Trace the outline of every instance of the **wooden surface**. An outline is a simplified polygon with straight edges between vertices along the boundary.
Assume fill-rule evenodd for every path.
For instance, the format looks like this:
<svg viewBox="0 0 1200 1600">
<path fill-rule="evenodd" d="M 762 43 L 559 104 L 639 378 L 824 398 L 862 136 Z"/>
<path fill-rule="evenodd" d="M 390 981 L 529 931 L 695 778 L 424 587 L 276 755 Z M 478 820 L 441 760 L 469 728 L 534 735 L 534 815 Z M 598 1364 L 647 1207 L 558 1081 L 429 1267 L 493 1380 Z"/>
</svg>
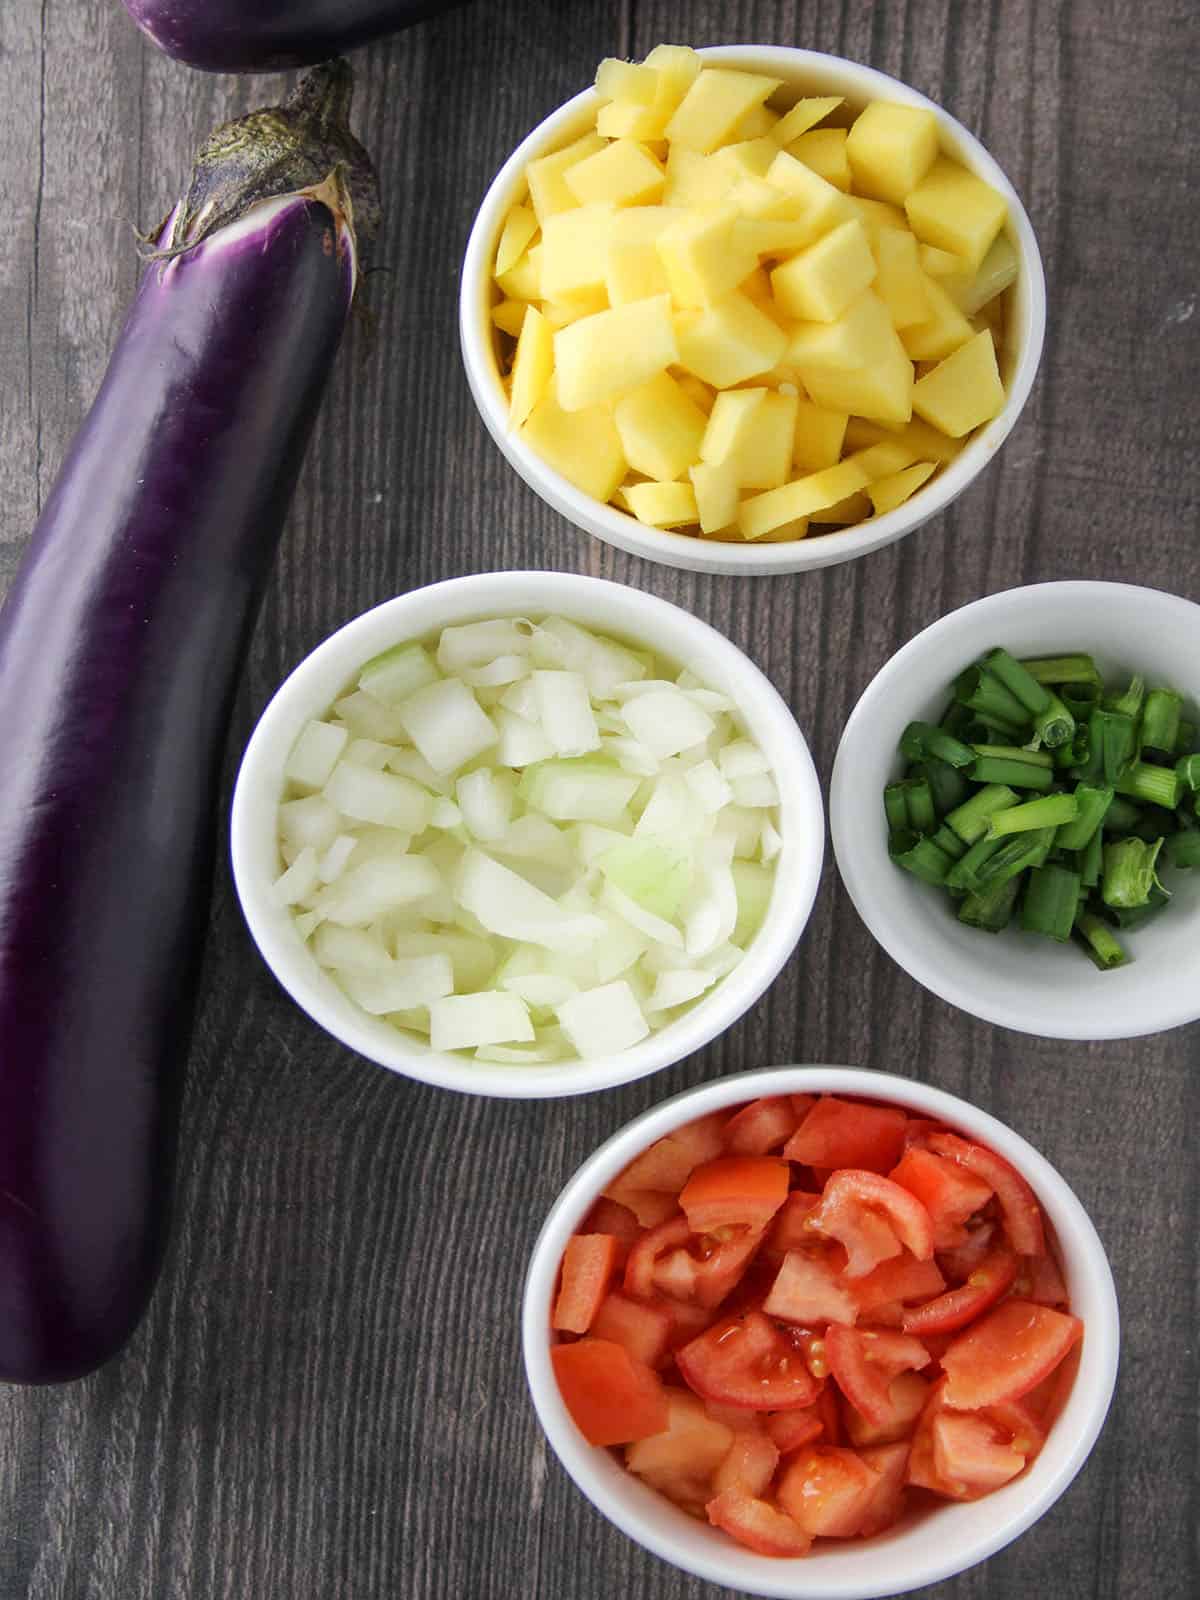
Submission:
<svg viewBox="0 0 1200 1600">
<path fill-rule="evenodd" d="M 335 626 L 381 599 L 429 580 L 496 567 L 541 566 L 607 575 L 682 602 L 745 646 L 789 699 L 827 778 L 840 729 L 863 686 L 897 646 L 953 606 L 1020 582 L 1075 576 L 1132 580 L 1200 598 L 1195 446 L 1197 423 L 1196 9 L 1180 0 L 967 0 L 578 0 L 484 0 L 360 55 L 357 124 L 382 172 L 387 213 L 370 328 L 356 327 L 334 378 L 239 696 L 227 771 L 283 675 Z M 828 866 L 803 945 L 763 1002 L 707 1051 L 659 1077 L 582 1100 L 523 1105 L 452 1096 L 389 1075 L 328 1042 L 284 997 L 252 950 L 222 866 L 187 1086 L 173 1241 L 150 1313 L 127 1351 L 99 1376 L 53 1392 L 0 1389 L 0 1600 L 677 1600 L 721 1593 L 646 1556 L 590 1509 L 546 1451 L 525 1393 L 516 1329 L 524 1263 L 546 1207 L 582 1157 L 634 1112 L 711 1075 L 789 1060 L 857 1063 L 919 1076 L 966 1095 L 1021 1130 L 1057 1164 L 1088 1207 L 1113 1257 L 1125 1319 L 1121 1382 L 1108 1427 L 1084 1473 L 1036 1530 L 974 1573 L 924 1592 L 941 1600 L 1170 1600 L 1200 1594 L 1196 1324 L 1200 1313 L 1200 1030 L 1094 1047 L 1040 1041 L 978 1024 L 919 989 L 875 947 Z M 522 486 L 483 433 L 460 371 L 455 323 L 458 260 L 485 183 L 518 139 L 612 53 L 639 54 L 660 40 L 793 42 L 866 60 L 931 94 L 983 138 L 1027 200 L 1051 284 L 1049 334 L 1038 389 L 999 461 L 947 515 L 898 547 L 809 576 L 739 583 L 637 562 L 573 532 Z M 69 440 L 96 387 L 138 273 L 130 226 L 161 216 L 202 133 L 281 86 L 189 74 L 144 45 L 115 0 L 6 0 L 0 11 L 0 373 L 0 562 L 7 582 Z"/>
</svg>

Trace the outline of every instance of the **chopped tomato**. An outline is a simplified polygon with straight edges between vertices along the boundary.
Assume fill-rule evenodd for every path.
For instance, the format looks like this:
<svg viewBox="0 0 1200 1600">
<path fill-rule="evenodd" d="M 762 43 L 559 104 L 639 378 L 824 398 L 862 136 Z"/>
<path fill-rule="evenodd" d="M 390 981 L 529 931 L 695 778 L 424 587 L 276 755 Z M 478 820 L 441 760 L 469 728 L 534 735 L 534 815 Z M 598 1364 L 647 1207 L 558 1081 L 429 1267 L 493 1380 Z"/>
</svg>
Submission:
<svg viewBox="0 0 1200 1600">
<path fill-rule="evenodd" d="M 552 1315 L 552 1328 L 581 1335 L 588 1331 L 605 1297 L 616 1263 L 618 1244 L 614 1236 L 602 1233 L 574 1235 L 567 1243 L 561 1270 L 561 1284 Z"/>
<path fill-rule="evenodd" d="M 730 1153 L 746 1155 L 765 1155 L 782 1146 L 793 1134 L 799 1122 L 799 1116 L 793 1106 L 791 1096 L 763 1097 L 747 1105 L 726 1123 L 723 1131 L 725 1147 Z"/>
<path fill-rule="evenodd" d="M 1045 1251 L 1044 1233 L 1040 1209 L 1031 1186 L 1007 1161 L 986 1147 L 966 1141 L 951 1133 L 930 1135 L 930 1147 L 936 1154 L 945 1156 L 963 1166 L 993 1189 L 999 1202 L 1010 1241 L 1018 1254 L 1039 1255 Z"/>
<path fill-rule="evenodd" d="M 766 1253 L 781 1259 L 789 1250 L 811 1245 L 813 1238 L 813 1231 L 804 1229 L 804 1221 L 808 1214 L 820 1204 L 821 1195 L 798 1190 L 792 1190 L 773 1220 L 764 1249 Z"/>
<path fill-rule="evenodd" d="M 648 1190 L 676 1196 L 696 1166 L 719 1155 L 723 1151 L 722 1129 L 725 1118 L 724 1113 L 717 1112 L 694 1121 L 655 1142 L 622 1171 L 604 1193 L 626 1205 L 625 1192 Z"/>
<path fill-rule="evenodd" d="M 641 1228 L 655 1227 L 678 1214 L 678 1200 L 676 1194 L 647 1189 L 637 1189 L 629 1188 L 620 1190 L 619 1204 L 632 1212 Z"/>
<path fill-rule="evenodd" d="M 912 1486 L 926 1489 L 950 1499 L 965 1500 L 973 1497 L 965 1485 L 942 1477 L 937 1471 L 934 1453 L 934 1423 L 946 1410 L 944 1395 L 947 1380 L 943 1377 L 937 1381 L 930 1392 L 911 1438 L 906 1473 L 906 1482 Z"/>
<path fill-rule="evenodd" d="M 839 1278 L 827 1255 L 809 1250 L 792 1250 L 784 1258 L 763 1308 L 767 1315 L 792 1323 L 809 1327 L 822 1325 L 831 1321 L 853 1323 L 857 1316 L 857 1308 L 853 1295 Z"/>
<path fill-rule="evenodd" d="M 712 1475 L 728 1453 L 734 1437 L 733 1430 L 708 1417 L 701 1402 L 678 1386 L 665 1389 L 668 1418 L 665 1430 L 631 1445 L 626 1452 L 626 1466 L 646 1482 L 692 1513 L 700 1515 L 712 1492 L 711 1483 Z"/>
<path fill-rule="evenodd" d="M 782 1456 L 822 1436 L 824 1429 L 821 1412 L 821 1401 L 820 1396 L 815 1405 L 798 1410 L 773 1414 L 766 1418 L 766 1431 Z"/>
<path fill-rule="evenodd" d="M 843 1395 L 869 1421 L 878 1425 L 886 1423 L 892 1415 L 892 1402 L 889 1390 L 890 1381 L 901 1372 L 928 1366 L 930 1357 L 920 1341 L 905 1334 L 882 1330 L 862 1330 L 832 1323 L 825 1336 L 826 1353 L 831 1373 Z"/>
<path fill-rule="evenodd" d="M 963 1488 L 973 1497 L 987 1493 L 1016 1477 L 1026 1466 L 1025 1456 L 1017 1452 L 985 1416 L 958 1412 L 947 1409 L 936 1416 L 932 1424 L 934 1466 L 939 1479 Z"/>
<path fill-rule="evenodd" d="M 655 1269 L 660 1256 L 666 1251 L 686 1245 L 691 1236 L 686 1217 L 679 1215 L 645 1232 L 631 1250 L 625 1269 L 624 1286 L 626 1294 L 641 1300 L 650 1301 L 656 1299 Z"/>
<path fill-rule="evenodd" d="M 1046 1440 L 1046 1429 L 1026 1400 L 998 1403 L 985 1409 L 983 1415 L 1006 1432 L 1013 1449 L 1028 1459 L 1035 1457 L 1040 1451 Z"/>
<path fill-rule="evenodd" d="M 781 1452 L 765 1433 L 748 1431 L 736 1433 L 728 1454 L 717 1469 L 713 1477 L 713 1488 L 719 1494 L 730 1488 L 737 1488 L 750 1495 L 758 1497 L 766 1493 L 779 1462 Z"/>
<path fill-rule="evenodd" d="M 824 1432 L 823 1442 L 836 1446 L 842 1442 L 844 1434 L 840 1409 L 835 1388 L 832 1384 L 826 1384 L 816 1402 L 816 1410 L 822 1421 Z"/>
<path fill-rule="evenodd" d="M 862 1324 L 878 1328 L 901 1329 L 906 1308 L 901 1301 L 889 1301 L 875 1305 L 867 1312 L 861 1314 Z"/>
<path fill-rule="evenodd" d="M 954 1332 L 964 1327 L 998 1301 L 1009 1289 L 1017 1276 L 1018 1258 L 1005 1243 L 1001 1243 L 979 1265 L 964 1284 L 905 1312 L 902 1325 L 905 1332 L 915 1334 Z"/>
<path fill-rule="evenodd" d="M 712 1309 L 663 1297 L 654 1301 L 654 1305 L 668 1316 L 670 1321 L 669 1348 L 673 1354 L 681 1345 L 689 1342 L 712 1325 L 719 1314 Z"/>
<path fill-rule="evenodd" d="M 777 1492 L 780 1503 L 804 1530 L 813 1537 L 852 1537 L 857 1534 L 880 1482 L 880 1474 L 867 1465 L 854 1450 L 822 1445 L 803 1450 L 784 1471 Z"/>
<path fill-rule="evenodd" d="M 916 1117 L 909 1117 L 906 1122 L 904 1140 L 904 1149 L 917 1148 L 928 1148 L 929 1135 L 947 1131 L 944 1124 L 927 1119 Z"/>
<path fill-rule="evenodd" d="M 643 1226 L 631 1208 L 602 1195 L 591 1208 L 580 1229 L 581 1233 L 608 1234 L 615 1238 L 618 1244 L 617 1265 L 623 1267 L 630 1249 L 640 1235 Z"/>
<path fill-rule="evenodd" d="M 898 1110 L 825 1096 L 816 1102 L 782 1152 L 786 1158 L 817 1168 L 858 1168 L 884 1174 L 897 1164 L 903 1144 L 906 1117 Z"/>
<path fill-rule="evenodd" d="M 945 1279 L 934 1260 L 919 1261 L 907 1251 L 901 1255 L 883 1262 L 864 1277 L 854 1281 L 851 1292 L 860 1314 L 866 1316 L 891 1303 L 920 1300 L 939 1294 L 945 1287 Z M 834 1320 L 850 1322 L 854 1318 L 840 1317 Z"/>
<path fill-rule="evenodd" d="M 879 1262 L 899 1255 L 904 1246 L 919 1260 L 929 1260 L 933 1254 L 933 1230 L 927 1210 L 911 1193 L 884 1177 L 866 1170 L 842 1170 L 834 1173 L 824 1188 L 821 1204 L 806 1219 L 806 1227 L 838 1240 L 848 1250 L 847 1278 L 865 1277 Z"/>
<path fill-rule="evenodd" d="M 1019 1296 L 1038 1304 L 1055 1307 L 1067 1305 L 1069 1298 L 1067 1288 L 1059 1268 L 1051 1254 L 1040 1256 L 1028 1256 L 1022 1258 L 1014 1292 Z"/>
<path fill-rule="evenodd" d="M 992 1187 L 966 1168 L 928 1150 L 912 1146 L 890 1174 L 891 1180 L 907 1189 L 926 1207 L 933 1224 L 935 1249 L 953 1248 L 965 1243 L 967 1235 L 964 1224 L 991 1199 Z"/>
<path fill-rule="evenodd" d="M 846 1430 L 852 1444 L 857 1447 L 890 1444 L 909 1437 L 927 1401 L 931 1386 L 930 1382 L 915 1371 L 907 1370 L 896 1375 L 887 1386 L 888 1412 L 877 1421 L 870 1421 L 851 1403 L 845 1410 Z"/>
<path fill-rule="evenodd" d="M 590 1330 L 594 1336 L 620 1344 L 634 1357 L 650 1367 L 658 1367 L 667 1353 L 672 1325 L 671 1315 L 663 1307 L 640 1302 L 614 1291 L 606 1296 L 593 1319 Z"/>
<path fill-rule="evenodd" d="M 908 1454 L 908 1443 L 889 1443 L 861 1449 L 860 1457 L 868 1467 L 879 1475 L 880 1481 L 875 1487 L 859 1528 L 860 1537 L 870 1537 L 893 1525 L 903 1512 L 905 1497 L 905 1477 Z"/>
<path fill-rule="evenodd" d="M 971 1410 L 1022 1397 L 1054 1370 L 1082 1335 L 1083 1325 L 1076 1317 L 1027 1301 L 1009 1299 L 961 1334 L 942 1356 L 942 1366 L 947 1375 L 946 1403 L 958 1409 Z"/>
<path fill-rule="evenodd" d="M 951 1249 L 939 1250 L 937 1256 L 939 1266 L 951 1284 L 965 1283 L 999 1241 L 999 1228 L 997 1223 L 984 1221 L 968 1231 L 966 1240 L 960 1245 Z"/>
<path fill-rule="evenodd" d="M 816 1097 L 809 1094 L 801 1093 L 788 1096 L 798 1125 L 806 1116 L 816 1103 Z"/>
<path fill-rule="evenodd" d="M 732 1405 L 705 1399 L 702 1403 L 707 1414 L 714 1420 L 722 1423 L 735 1433 L 758 1432 L 762 1430 L 763 1414 L 745 1407 Z"/>
<path fill-rule="evenodd" d="M 764 1229 L 787 1199 L 790 1173 L 788 1162 L 768 1156 L 729 1155 L 707 1162 L 694 1170 L 680 1194 L 679 1201 L 693 1233 L 710 1234 L 720 1229 L 741 1226 Z"/>
<path fill-rule="evenodd" d="M 743 1317 L 723 1320 L 677 1351 L 675 1360 L 684 1379 L 695 1392 L 705 1398 L 761 1411 L 786 1410 L 811 1405 L 820 1388 L 794 1344 L 776 1329 L 761 1312 L 751 1312 Z"/>
<path fill-rule="evenodd" d="M 660 1379 L 647 1365 L 634 1359 L 622 1345 L 592 1337 L 552 1347 L 551 1356 L 560 1393 L 578 1428 L 592 1445 L 614 1445 L 639 1440 L 660 1432 L 668 1426 L 667 1399 Z"/>
<path fill-rule="evenodd" d="M 764 1500 L 756 1498 L 736 1488 L 730 1488 L 712 1499 L 705 1508 L 709 1521 L 729 1534 L 742 1545 L 760 1554 L 778 1557 L 798 1557 L 807 1554 L 812 1539 L 785 1513 L 777 1509 Z"/>
</svg>

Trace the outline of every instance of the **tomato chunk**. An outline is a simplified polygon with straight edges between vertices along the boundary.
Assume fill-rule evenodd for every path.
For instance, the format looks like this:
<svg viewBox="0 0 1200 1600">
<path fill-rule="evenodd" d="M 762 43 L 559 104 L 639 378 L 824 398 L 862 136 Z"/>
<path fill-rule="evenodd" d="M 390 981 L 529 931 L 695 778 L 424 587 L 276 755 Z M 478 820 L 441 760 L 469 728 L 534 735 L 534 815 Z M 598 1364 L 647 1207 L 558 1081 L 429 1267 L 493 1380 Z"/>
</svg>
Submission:
<svg viewBox="0 0 1200 1600">
<path fill-rule="evenodd" d="M 552 1314 L 552 1327 L 557 1330 L 582 1334 L 588 1331 L 607 1293 L 609 1281 L 615 1269 L 618 1250 L 617 1239 L 609 1234 L 575 1234 L 568 1242 L 563 1258 L 560 1289 Z"/>
<path fill-rule="evenodd" d="M 996 1427 L 985 1416 L 944 1410 L 934 1420 L 932 1426 L 933 1450 L 935 1469 L 940 1479 L 961 1486 L 973 1496 L 985 1494 L 1016 1477 L 1025 1467 L 1026 1459 L 1001 1437 Z"/>
<path fill-rule="evenodd" d="M 793 1106 L 791 1096 L 763 1097 L 744 1107 L 724 1125 L 724 1146 L 730 1153 L 748 1155 L 765 1155 L 785 1144 L 794 1132 L 799 1122 L 799 1115 Z"/>
<path fill-rule="evenodd" d="M 842 1170 L 835 1172 L 824 1187 L 821 1204 L 806 1218 L 806 1227 L 838 1240 L 847 1250 L 849 1259 L 845 1271 L 847 1278 L 864 1277 L 882 1261 L 899 1255 L 904 1246 L 919 1260 L 929 1260 L 933 1254 L 933 1230 L 929 1215 L 920 1201 L 902 1187 L 873 1172 L 862 1170 Z"/>
<path fill-rule="evenodd" d="M 905 1498 L 905 1476 L 908 1454 L 908 1443 L 889 1443 L 862 1449 L 860 1455 L 862 1460 L 880 1479 L 865 1510 L 858 1532 L 861 1537 L 870 1537 L 893 1525 L 903 1513 Z"/>
<path fill-rule="evenodd" d="M 730 1488 L 737 1488 L 752 1496 L 761 1496 L 766 1493 L 779 1462 L 780 1450 L 764 1432 L 737 1432 L 728 1453 L 713 1476 L 713 1486 L 718 1494 Z"/>
<path fill-rule="evenodd" d="M 737 1488 L 730 1488 L 712 1499 L 705 1508 L 709 1521 L 729 1534 L 742 1545 L 760 1554 L 779 1557 L 798 1557 L 807 1554 L 812 1539 L 785 1513 Z"/>
<path fill-rule="evenodd" d="M 635 1298 L 649 1302 L 656 1297 L 654 1277 L 658 1259 L 665 1251 L 686 1245 L 692 1234 L 685 1217 L 679 1215 L 647 1231 L 633 1247 L 626 1263 L 624 1279 L 625 1292 Z"/>
<path fill-rule="evenodd" d="M 924 1408 L 931 1388 L 930 1381 L 910 1369 L 896 1375 L 887 1386 L 888 1407 L 886 1416 L 880 1415 L 879 1421 L 869 1421 L 853 1403 L 845 1408 L 845 1421 L 847 1434 L 855 1448 L 891 1444 L 908 1438 Z"/>
<path fill-rule="evenodd" d="M 613 1445 L 627 1443 L 661 1432 L 668 1424 L 668 1402 L 660 1379 L 649 1367 L 633 1358 L 620 1344 L 589 1337 L 572 1343 L 556 1345 L 551 1352 L 552 1363 L 563 1400 L 584 1437 L 593 1445 Z"/>
<path fill-rule="evenodd" d="M 991 1186 L 999 1202 L 1010 1241 L 1018 1254 L 1039 1255 L 1046 1251 L 1040 1207 L 1030 1185 L 1007 1161 L 986 1147 L 966 1141 L 951 1133 L 930 1134 L 929 1143 L 933 1151 L 956 1162 Z"/>
<path fill-rule="evenodd" d="M 766 1418 L 766 1431 L 782 1456 L 820 1437 L 824 1430 L 819 1399 L 814 1406 L 794 1411 L 772 1414 Z"/>
<path fill-rule="evenodd" d="M 881 1426 L 893 1415 L 893 1404 L 889 1390 L 890 1381 L 903 1371 L 922 1368 L 929 1364 L 929 1354 L 920 1341 L 905 1334 L 882 1330 L 861 1330 L 832 1323 L 826 1332 L 825 1347 L 831 1373 L 843 1395 L 868 1421 Z"/>
<path fill-rule="evenodd" d="M 1027 1301 L 1009 1299 L 961 1334 L 942 1355 L 942 1366 L 947 1375 L 946 1403 L 957 1409 L 972 1410 L 1006 1401 L 1020 1399 L 1053 1371 L 1082 1336 L 1083 1325 L 1076 1317 Z"/>
<path fill-rule="evenodd" d="M 634 1211 L 626 1205 L 603 1196 L 592 1206 L 580 1229 L 581 1233 L 610 1234 L 618 1243 L 617 1261 L 618 1267 L 623 1267 L 630 1249 L 640 1236 L 643 1227 Z"/>
<path fill-rule="evenodd" d="M 853 1296 L 841 1282 L 828 1256 L 810 1251 L 792 1250 L 784 1259 L 764 1305 L 766 1314 L 794 1324 L 810 1327 L 823 1325 L 831 1321 L 854 1323 L 859 1311 Z"/>
<path fill-rule="evenodd" d="M 694 1170 L 680 1194 L 679 1201 L 693 1232 L 706 1235 L 722 1228 L 742 1226 L 764 1229 L 787 1199 L 790 1173 L 788 1162 L 772 1157 L 730 1155 L 708 1162 Z"/>
<path fill-rule="evenodd" d="M 722 1134 L 725 1113 L 717 1112 L 694 1121 L 658 1140 L 626 1167 L 604 1192 L 621 1203 L 630 1204 L 625 1195 L 630 1191 L 655 1191 L 676 1196 L 696 1166 L 719 1155 L 724 1148 Z"/>
<path fill-rule="evenodd" d="M 892 1303 L 926 1299 L 945 1290 L 945 1280 L 936 1262 L 932 1260 L 919 1261 L 906 1251 L 903 1255 L 883 1262 L 864 1277 L 854 1281 L 851 1287 L 852 1297 L 861 1315 L 873 1321 L 876 1310 Z M 837 1321 L 851 1321 L 855 1319 L 840 1317 Z"/>
<path fill-rule="evenodd" d="M 699 1399 L 679 1387 L 665 1389 L 668 1418 L 665 1430 L 630 1445 L 625 1456 L 626 1466 L 650 1485 L 693 1514 L 700 1514 L 712 1493 L 712 1476 L 727 1455 L 734 1439 L 733 1430 L 709 1417 Z"/>
<path fill-rule="evenodd" d="M 816 1398 L 821 1385 L 811 1374 L 801 1352 L 760 1312 L 750 1312 L 745 1317 L 725 1319 L 680 1349 L 675 1356 L 679 1370 L 690 1387 L 704 1398 L 761 1411 L 786 1410 L 810 1405 Z"/>
<path fill-rule="evenodd" d="M 819 1169 L 858 1168 L 885 1175 L 897 1164 L 903 1146 L 906 1118 L 899 1110 L 824 1096 L 816 1102 L 783 1150 L 785 1158 Z"/>
<path fill-rule="evenodd" d="M 658 1226 L 678 1213 L 678 1200 L 676 1194 L 649 1189 L 626 1188 L 621 1190 L 619 1204 L 633 1213 L 640 1228 L 650 1228 Z"/>
<path fill-rule="evenodd" d="M 865 1463 L 852 1449 L 821 1445 L 802 1451 L 782 1474 L 777 1491 L 780 1504 L 808 1534 L 814 1537 L 852 1537 L 857 1534 L 880 1482 L 880 1475 Z"/>
<path fill-rule="evenodd" d="M 1006 1433 L 1013 1449 L 1028 1459 L 1035 1457 L 1040 1451 L 1046 1440 L 1046 1430 L 1042 1423 L 1026 1401 L 1007 1401 L 985 1408 L 983 1415 Z"/>
<path fill-rule="evenodd" d="M 941 1250 L 937 1253 L 938 1264 L 949 1282 L 953 1284 L 964 1284 L 999 1241 L 1000 1229 L 997 1223 L 983 1222 L 968 1231 L 965 1241 L 960 1245 L 951 1249 Z"/>
<path fill-rule="evenodd" d="M 902 1325 L 905 1332 L 915 1334 L 953 1332 L 965 1327 L 1000 1299 L 1009 1290 L 1017 1275 L 1019 1258 L 1002 1242 L 979 1265 L 964 1284 L 905 1312 Z"/>
<path fill-rule="evenodd" d="M 590 1332 L 596 1337 L 620 1344 L 636 1359 L 653 1368 L 660 1365 L 667 1353 L 672 1326 L 671 1315 L 662 1307 L 633 1300 L 615 1290 L 609 1293 L 602 1302 L 591 1324 Z"/>
<path fill-rule="evenodd" d="M 812 1230 L 804 1228 L 804 1221 L 808 1214 L 820 1204 L 821 1195 L 793 1189 L 772 1222 L 764 1252 L 780 1259 L 790 1250 L 811 1245 L 813 1238 Z"/>
<path fill-rule="evenodd" d="M 890 1174 L 891 1180 L 908 1190 L 926 1207 L 933 1224 L 935 1249 L 953 1248 L 964 1243 L 967 1235 L 964 1224 L 991 1199 L 992 1187 L 965 1167 L 927 1150 L 911 1147 Z"/>
<path fill-rule="evenodd" d="M 1069 1297 L 1066 1285 L 1059 1268 L 1051 1255 L 1022 1257 L 1015 1293 L 1038 1304 L 1055 1307 L 1067 1305 Z"/>
</svg>

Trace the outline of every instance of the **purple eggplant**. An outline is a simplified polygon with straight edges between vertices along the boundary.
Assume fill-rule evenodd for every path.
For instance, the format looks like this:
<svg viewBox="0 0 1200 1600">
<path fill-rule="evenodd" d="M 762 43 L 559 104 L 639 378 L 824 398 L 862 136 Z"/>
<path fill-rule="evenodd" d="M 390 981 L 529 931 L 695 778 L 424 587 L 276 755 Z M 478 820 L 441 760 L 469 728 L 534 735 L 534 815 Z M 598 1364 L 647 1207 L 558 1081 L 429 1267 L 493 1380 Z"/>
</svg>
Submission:
<svg viewBox="0 0 1200 1600">
<path fill-rule="evenodd" d="M 154 1280 L 164 1235 L 177 1104 L 193 1007 L 217 829 L 220 767 L 232 698 L 260 596 L 359 278 L 359 247 L 379 216 L 374 172 L 348 128 L 351 70 L 340 60 L 310 72 L 287 103 L 220 128 L 202 149 L 186 193 L 164 225 L 93 406 L 74 440 L 0 615 L 0 1222 L 0 1380 L 53 1382 L 83 1375 L 114 1354 L 137 1323 Z"/>
<path fill-rule="evenodd" d="M 262 72 L 321 61 L 461 4 L 464 0 L 123 0 L 127 10 L 147 36 L 169 56 L 200 70 L 234 73 Z"/>
</svg>

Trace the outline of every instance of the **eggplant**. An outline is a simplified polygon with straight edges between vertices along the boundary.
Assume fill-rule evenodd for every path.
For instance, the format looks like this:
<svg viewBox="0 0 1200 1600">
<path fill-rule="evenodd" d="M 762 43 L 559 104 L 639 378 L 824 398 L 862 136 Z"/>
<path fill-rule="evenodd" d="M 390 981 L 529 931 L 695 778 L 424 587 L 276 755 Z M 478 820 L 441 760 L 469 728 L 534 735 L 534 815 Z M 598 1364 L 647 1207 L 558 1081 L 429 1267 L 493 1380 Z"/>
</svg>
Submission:
<svg viewBox="0 0 1200 1600">
<path fill-rule="evenodd" d="M 146 35 L 169 56 L 200 70 L 233 73 L 261 72 L 319 62 L 461 4 L 464 0 L 123 0 L 127 10 Z"/>
<path fill-rule="evenodd" d="M 78 1378 L 114 1354 L 137 1324 L 154 1281 L 164 1239 L 179 1093 L 196 991 L 217 829 L 221 760 L 238 673 L 300 465 L 360 278 L 360 248 L 378 221 L 378 191 L 368 157 L 348 131 L 352 72 L 341 60 L 313 70 L 285 104 L 220 128 L 202 148 L 186 192 L 162 228 L 95 401 L 72 444 L 0 615 L 0 1215 L 0 1379 L 34 1384 Z"/>
</svg>

